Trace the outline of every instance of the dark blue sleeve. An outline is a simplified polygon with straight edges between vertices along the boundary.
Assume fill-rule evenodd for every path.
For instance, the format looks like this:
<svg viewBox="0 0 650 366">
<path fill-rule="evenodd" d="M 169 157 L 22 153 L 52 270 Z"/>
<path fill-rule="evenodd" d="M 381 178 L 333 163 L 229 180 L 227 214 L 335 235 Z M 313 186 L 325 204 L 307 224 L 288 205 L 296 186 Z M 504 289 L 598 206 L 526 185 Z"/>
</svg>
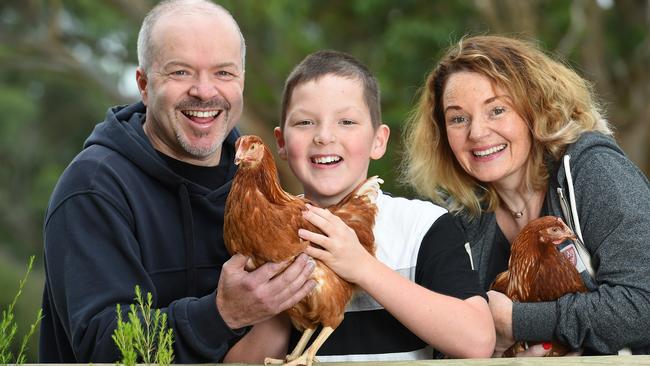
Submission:
<svg viewBox="0 0 650 366">
<path fill-rule="evenodd" d="M 61 360 L 58 362 L 91 362 L 112 363 L 121 358 L 111 336 L 116 326 L 116 304 L 120 303 L 125 314 L 133 301 L 135 285 L 139 285 L 143 293 L 152 292 L 155 308 L 157 302 L 156 289 L 152 280 L 143 265 L 140 248 L 127 212 L 112 197 L 96 192 L 81 192 L 66 198 L 58 206 L 52 207 L 44 227 L 46 282 L 46 303 L 50 304 L 42 326 L 46 328 L 52 324 L 59 324 L 58 329 L 49 329 L 46 333 L 55 336 L 48 342 L 56 342 L 59 350 L 68 348 L 72 350 L 75 360 Z M 168 315 L 168 324 L 173 328 L 175 362 L 182 363 L 219 362 L 227 350 L 227 341 L 239 335 L 226 326 L 216 308 L 215 292 L 200 298 L 181 298 L 160 309 Z M 41 354 L 42 363 L 54 357 Z M 53 349 L 50 344 L 43 349 Z"/>
</svg>

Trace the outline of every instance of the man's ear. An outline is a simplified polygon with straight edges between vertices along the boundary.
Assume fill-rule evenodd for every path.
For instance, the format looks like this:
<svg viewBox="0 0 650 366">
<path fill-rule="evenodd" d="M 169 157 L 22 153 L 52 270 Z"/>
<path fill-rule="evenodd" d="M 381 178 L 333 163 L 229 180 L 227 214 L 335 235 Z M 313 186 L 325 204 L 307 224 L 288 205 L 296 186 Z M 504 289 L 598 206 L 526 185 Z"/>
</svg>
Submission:
<svg viewBox="0 0 650 366">
<path fill-rule="evenodd" d="M 287 154 L 285 142 L 282 131 L 280 127 L 275 127 L 274 130 L 274 134 L 279 157 L 283 160 L 287 160 Z"/>
<path fill-rule="evenodd" d="M 385 154 L 390 133 L 389 127 L 385 124 L 381 124 L 375 132 L 374 140 L 370 155 L 371 159 L 375 160 L 379 159 Z"/>
<path fill-rule="evenodd" d="M 141 98 L 144 104 L 147 105 L 148 101 L 148 96 L 147 89 L 148 81 L 146 73 L 140 68 L 136 68 L 136 80 L 138 89 L 141 96 Z"/>
</svg>

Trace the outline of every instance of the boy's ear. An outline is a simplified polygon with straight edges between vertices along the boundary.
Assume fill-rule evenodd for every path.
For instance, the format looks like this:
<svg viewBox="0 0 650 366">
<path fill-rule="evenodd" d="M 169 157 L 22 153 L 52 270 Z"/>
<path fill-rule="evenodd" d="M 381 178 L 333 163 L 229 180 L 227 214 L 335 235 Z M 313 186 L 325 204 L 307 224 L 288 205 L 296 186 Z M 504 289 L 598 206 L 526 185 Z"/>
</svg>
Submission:
<svg viewBox="0 0 650 366">
<path fill-rule="evenodd" d="M 143 100 L 144 105 L 147 105 L 148 99 L 147 87 L 148 81 L 146 73 L 140 68 L 137 68 L 136 73 L 136 80 L 138 89 L 141 96 L 142 102 Z"/>
<path fill-rule="evenodd" d="M 274 134 L 276 141 L 276 145 L 278 150 L 278 154 L 281 159 L 283 160 L 287 160 L 287 154 L 285 142 L 282 131 L 280 127 L 275 127 L 274 130 Z"/>
<path fill-rule="evenodd" d="M 374 140 L 370 156 L 371 159 L 375 160 L 379 159 L 385 154 L 390 133 L 389 127 L 385 124 L 381 124 L 377 129 L 375 133 Z"/>
</svg>

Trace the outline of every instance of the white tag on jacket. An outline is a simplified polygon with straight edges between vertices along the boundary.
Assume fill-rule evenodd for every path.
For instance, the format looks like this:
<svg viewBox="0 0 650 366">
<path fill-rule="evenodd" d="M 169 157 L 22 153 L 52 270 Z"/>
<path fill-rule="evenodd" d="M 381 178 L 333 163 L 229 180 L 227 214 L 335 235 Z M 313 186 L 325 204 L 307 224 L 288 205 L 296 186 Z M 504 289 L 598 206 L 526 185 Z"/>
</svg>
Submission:
<svg viewBox="0 0 650 366">
<path fill-rule="evenodd" d="M 578 254 L 575 244 L 572 243 L 567 245 L 559 251 L 575 266 L 579 274 L 586 270 L 585 265 Z"/>
</svg>

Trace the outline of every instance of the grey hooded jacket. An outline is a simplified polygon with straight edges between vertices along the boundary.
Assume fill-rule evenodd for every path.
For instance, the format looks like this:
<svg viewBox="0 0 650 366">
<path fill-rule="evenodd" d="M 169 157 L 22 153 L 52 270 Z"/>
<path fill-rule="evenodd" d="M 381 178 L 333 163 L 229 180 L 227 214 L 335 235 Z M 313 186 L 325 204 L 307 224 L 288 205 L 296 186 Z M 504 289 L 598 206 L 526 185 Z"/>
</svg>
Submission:
<svg viewBox="0 0 650 366">
<path fill-rule="evenodd" d="M 584 294 L 567 294 L 556 301 L 535 303 L 513 303 L 513 331 L 515 339 L 526 341 L 558 340 L 576 349 L 582 348 L 599 353 L 612 354 L 625 347 L 630 347 L 634 354 L 650 354 L 650 250 L 650 184 L 647 178 L 625 155 L 612 138 L 596 132 L 590 132 L 583 135 L 565 151 L 570 157 L 575 199 L 583 238 L 595 271 L 593 280 L 583 271 L 583 278 L 592 291 Z M 478 218 L 471 219 L 462 214 L 455 216 L 465 230 L 482 286 L 487 290 L 493 280 L 486 278 L 488 263 L 498 228 L 494 212 L 485 212 Z M 550 180 L 543 214 L 564 217 L 558 192 L 560 187 L 568 197 L 567 177 L 560 161 L 550 164 Z"/>
</svg>

